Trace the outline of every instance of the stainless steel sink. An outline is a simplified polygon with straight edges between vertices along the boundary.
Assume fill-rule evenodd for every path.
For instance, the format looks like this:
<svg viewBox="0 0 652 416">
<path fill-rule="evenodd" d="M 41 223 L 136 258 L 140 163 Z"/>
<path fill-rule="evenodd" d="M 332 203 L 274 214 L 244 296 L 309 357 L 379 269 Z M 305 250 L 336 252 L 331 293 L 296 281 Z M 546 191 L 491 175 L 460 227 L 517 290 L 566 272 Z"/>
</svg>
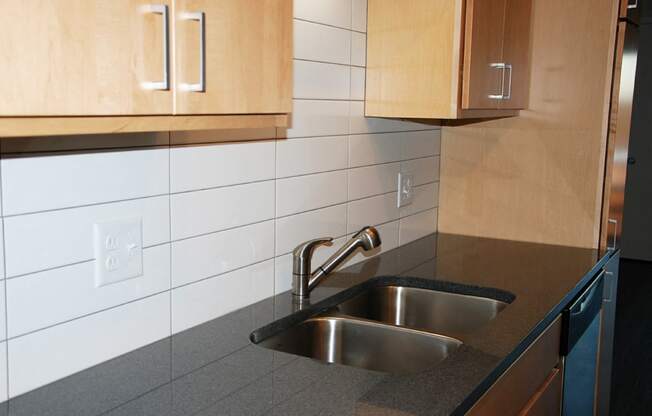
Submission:
<svg viewBox="0 0 652 416">
<path fill-rule="evenodd" d="M 449 353 L 461 345 L 461 341 L 448 337 L 406 328 L 395 327 L 373 322 L 334 316 L 322 316 L 309 319 L 278 334 L 264 340 L 258 344 L 271 349 L 317 359 L 330 363 L 344 364 L 371 370 L 400 374 L 421 372 L 443 361 Z"/>
<path fill-rule="evenodd" d="M 397 286 L 385 286 L 372 288 L 353 298 L 338 305 L 339 313 L 398 326 L 419 329 L 440 334 L 452 335 L 463 334 L 474 331 L 486 324 L 496 316 L 507 304 L 499 301 L 487 298 L 450 293 L 425 289 Z"/>
</svg>

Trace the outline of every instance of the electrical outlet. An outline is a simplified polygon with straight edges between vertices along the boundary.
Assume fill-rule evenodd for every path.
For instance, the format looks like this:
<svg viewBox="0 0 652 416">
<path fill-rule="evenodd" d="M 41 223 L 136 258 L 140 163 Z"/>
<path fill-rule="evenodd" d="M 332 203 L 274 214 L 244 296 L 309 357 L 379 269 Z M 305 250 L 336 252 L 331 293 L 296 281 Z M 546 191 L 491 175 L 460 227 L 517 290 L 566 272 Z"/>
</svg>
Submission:
<svg viewBox="0 0 652 416">
<path fill-rule="evenodd" d="M 142 218 L 130 218 L 94 224 L 95 281 L 95 286 L 99 287 L 137 277 L 143 275 L 142 242 Z"/>
<path fill-rule="evenodd" d="M 413 199 L 413 191 L 414 175 L 410 173 L 399 173 L 398 178 L 398 201 L 397 205 L 399 208 L 408 205 L 412 203 Z"/>
</svg>

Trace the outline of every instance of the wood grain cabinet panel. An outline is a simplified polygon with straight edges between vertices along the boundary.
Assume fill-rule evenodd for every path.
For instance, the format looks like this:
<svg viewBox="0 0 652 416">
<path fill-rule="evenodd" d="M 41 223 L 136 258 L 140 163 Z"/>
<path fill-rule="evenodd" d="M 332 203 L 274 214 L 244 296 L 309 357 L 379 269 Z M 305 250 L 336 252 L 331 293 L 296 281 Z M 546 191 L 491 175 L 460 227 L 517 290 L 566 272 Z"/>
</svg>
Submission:
<svg viewBox="0 0 652 416">
<path fill-rule="evenodd" d="M 504 92 L 505 71 L 503 57 L 503 37 L 507 0 L 468 0 L 466 8 L 466 31 L 464 51 L 463 102 L 463 107 L 469 109 L 497 109 L 501 107 L 501 102 Z"/>
<path fill-rule="evenodd" d="M 142 87 L 143 82 L 163 81 L 164 47 L 163 14 L 149 12 L 144 8 L 148 1 L 133 0 L 92 1 L 88 0 L 7 0 L 0 3 L 0 116 L 154 115 L 172 113 L 172 94 L 170 90 L 149 90 Z M 170 0 L 157 0 L 157 4 L 170 8 Z"/>
<path fill-rule="evenodd" d="M 175 0 L 176 114 L 208 114 L 287 113 L 291 111 L 292 59 L 292 0 Z"/>
<path fill-rule="evenodd" d="M 527 107 L 530 69 L 530 32 L 532 0 L 407 0 L 400 2 L 393 0 L 368 0 L 366 104 L 366 116 L 432 119 L 452 119 L 516 116 L 519 110 Z"/>
</svg>

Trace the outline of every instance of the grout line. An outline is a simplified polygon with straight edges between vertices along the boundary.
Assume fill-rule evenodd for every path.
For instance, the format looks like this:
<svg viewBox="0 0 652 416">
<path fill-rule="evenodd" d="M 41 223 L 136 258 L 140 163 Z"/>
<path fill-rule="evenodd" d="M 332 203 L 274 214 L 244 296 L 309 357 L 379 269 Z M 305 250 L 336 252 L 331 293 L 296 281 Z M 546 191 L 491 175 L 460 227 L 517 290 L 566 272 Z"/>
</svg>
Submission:
<svg viewBox="0 0 652 416">
<path fill-rule="evenodd" d="M 65 324 L 80 320 L 81 319 L 96 315 L 112 310 L 134 303 L 170 292 L 170 288 L 140 297 L 111 306 L 77 316 L 69 319 L 32 330 L 13 336 L 7 338 L 7 341 L 17 339 L 59 326 Z M 153 341 L 156 342 L 165 338 L 163 338 Z"/>
<path fill-rule="evenodd" d="M 421 129 L 417 129 L 386 131 L 376 131 L 370 132 L 352 133 L 330 134 L 321 134 L 306 136 L 296 136 L 283 138 L 282 140 L 287 140 L 308 139 L 330 137 L 354 136 L 365 135 L 375 135 L 395 133 L 399 134 L 402 133 L 425 132 L 428 131 L 440 131 L 442 127 L 438 126 L 434 126 L 434 128 Z M 351 118 L 350 113 L 347 117 Z M 305 100 L 308 101 L 316 101 L 314 100 Z M 331 99 L 326 101 L 332 101 Z"/>
<path fill-rule="evenodd" d="M 328 65 L 342 66 L 348 68 L 353 68 L 366 69 L 366 66 L 355 65 L 351 64 L 346 64 L 338 62 L 327 61 L 311 59 L 299 58 L 294 57 L 293 60 L 303 62 L 316 63 Z M 350 100 L 350 99 L 346 101 L 365 101 L 363 100 Z M 314 100 L 329 100 L 327 99 L 323 99 L 317 98 Z M 300 99 L 302 98 L 293 97 L 293 99 Z"/>
<path fill-rule="evenodd" d="M 4 298 L 4 310 L 0 312 L 5 314 L 4 319 L 5 324 L 3 330 L 5 341 L 5 349 L 6 351 L 4 359 L 5 363 L 5 374 L 4 374 L 6 386 L 6 391 L 5 391 L 7 399 L 9 399 L 10 371 L 8 329 L 9 315 L 8 310 L 8 306 L 6 262 L 6 250 L 5 227 L 5 218 L 0 216 L 0 222 L 2 225 L 2 234 L 0 238 L 2 238 L 2 265 L 4 293 L 2 295 Z M 0 213 L 4 213 L 4 200 L 1 196 L 2 187 L 0 186 Z M 2 183 L 2 174 L 1 163 L 0 166 L 0 184 Z"/>
<path fill-rule="evenodd" d="M 223 272 L 208 276 L 186 283 L 176 286 L 172 286 L 170 290 L 172 291 L 188 286 L 205 281 L 215 278 L 238 271 L 254 266 L 259 265 L 266 262 L 274 259 L 274 256 L 265 258 L 246 265 L 237 267 Z M 222 315 L 222 316 L 227 314 L 233 312 L 233 311 L 227 313 Z M 251 304 L 259 302 L 258 301 L 251 303 Z"/>
<path fill-rule="evenodd" d="M 5 280 L 11 280 L 40 273 L 51 271 L 64 268 L 83 264 L 95 261 L 95 258 L 86 259 L 77 261 L 70 263 L 55 266 L 19 274 L 8 276 L 6 276 Z M 154 248 L 169 244 L 171 245 L 171 241 L 166 241 L 164 242 L 158 243 L 146 246 L 143 246 L 143 250 Z"/>
<path fill-rule="evenodd" d="M 172 134 L 170 131 L 168 134 L 169 141 L 168 154 L 168 228 L 168 240 L 171 240 L 172 226 L 172 207 L 171 200 L 172 172 L 172 163 L 171 159 L 172 155 Z M 173 273 L 172 262 L 172 244 L 171 241 L 168 248 L 169 256 L 169 300 L 169 333 L 171 338 L 173 327 L 173 314 L 172 287 L 173 278 L 172 271 Z M 172 380 L 173 372 L 173 353 L 170 354 L 169 369 L 169 376 Z M 172 351 L 173 345 L 170 337 L 170 351 Z M 175 98 L 174 103 L 176 110 L 176 100 Z"/>
<path fill-rule="evenodd" d="M 330 24 L 319 22 L 301 18 L 295 17 L 293 17 L 294 20 L 318 25 L 323 26 L 339 29 L 351 32 L 355 32 L 363 34 L 367 35 L 366 34 L 366 32 L 362 32 L 351 28 L 348 28 Z"/>
</svg>

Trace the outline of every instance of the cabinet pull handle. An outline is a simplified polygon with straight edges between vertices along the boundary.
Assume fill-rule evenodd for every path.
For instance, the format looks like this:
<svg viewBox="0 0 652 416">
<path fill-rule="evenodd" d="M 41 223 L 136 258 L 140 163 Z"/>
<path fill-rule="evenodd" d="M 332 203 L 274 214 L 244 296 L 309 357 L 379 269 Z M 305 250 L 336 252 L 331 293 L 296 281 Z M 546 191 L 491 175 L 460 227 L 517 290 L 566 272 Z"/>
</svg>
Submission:
<svg viewBox="0 0 652 416">
<path fill-rule="evenodd" d="M 505 64 L 506 73 L 508 71 L 509 75 L 508 76 L 508 80 L 507 85 L 508 85 L 507 89 L 507 93 L 503 98 L 503 100 L 507 100 L 511 99 L 512 89 L 512 78 L 513 68 L 511 64 Z"/>
<path fill-rule="evenodd" d="M 206 92 L 205 75 L 205 63 L 206 59 L 205 44 L 205 12 L 186 12 L 181 15 L 182 20 L 188 20 L 197 21 L 200 27 L 199 42 L 199 83 L 182 83 L 180 86 L 183 91 L 194 92 Z"/>
<path fill-rule="evenodd" d="M 503 100 L 505 97 L 505 73 L 507 66 L 505 63 L 492 63 L 488 66 L 493 69 L 499 69 L 502 71 L 501 78 L 501 83 L 500 94 L 489 94 L 488 97 L 489 99 L 498 100 Z"/>
<path fill-rule="evenodd" d="M 163 61 L 162 68 L 163 80 L 154 82 L 148 81 L 141 83 L 142 87 L 147 90 L 169 90 L 169 35 L 168 12 L 168 6 L 163 4 L 151 4 L 147 5 L 144 5 L 142 9 L 144 13 L 160 14 L 162 17 L 162 39 Z"/>
<path fill-rule="evenodd" d="M 607 249 L 613 249 L 614 251 L 617 247 L 617 241 L 618 225 L 618 221 L 615 219 L 608 219 L 608 224 L 610 225 L 614 225 L 614 232 L 613 236 L 612 245 L 607 247 L 609 248 Z"/>
<path fill-rule="evenodd" d="M 634 0 L 632 3 L 632 0 L 629 0 L 627 8 L 630 9 L 634 9 L 638 8 L 638 0 Z"/>
</svg>

